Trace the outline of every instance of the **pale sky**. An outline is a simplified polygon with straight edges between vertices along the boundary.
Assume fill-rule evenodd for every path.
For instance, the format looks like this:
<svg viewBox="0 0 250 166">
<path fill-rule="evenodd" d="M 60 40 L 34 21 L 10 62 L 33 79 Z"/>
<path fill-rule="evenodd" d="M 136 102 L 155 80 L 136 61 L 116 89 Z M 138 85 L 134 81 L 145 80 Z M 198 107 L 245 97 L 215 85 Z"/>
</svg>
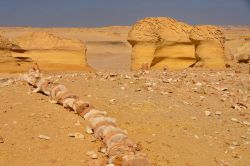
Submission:
<svg viewBox="0 0 250 166">
<path fill-rule="evenodd" d="M 0 0 L 0 26 L 23 26 L 46 27 L 90 27 L 116 25 L 131 25 L 141 18 L 148 17 L 165 16 L 172 17 L 178 20 L 184 21 L 191 24 L 204 24 L 227 25 L 250 25 L 250 0 Z"/>
</svg>

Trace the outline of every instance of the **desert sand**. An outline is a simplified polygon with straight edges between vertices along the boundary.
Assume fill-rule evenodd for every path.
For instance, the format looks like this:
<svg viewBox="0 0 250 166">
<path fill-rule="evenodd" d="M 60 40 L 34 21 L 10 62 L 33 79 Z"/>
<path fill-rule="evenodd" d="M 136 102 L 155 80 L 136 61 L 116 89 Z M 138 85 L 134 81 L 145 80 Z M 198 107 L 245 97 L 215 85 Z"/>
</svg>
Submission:
<svg viewBox="0 0 250 166">
<path fill-rule="evenodd" d="M 103 142 L 93 139 L 93 135 L 85 133 L 87 122 L 82 118 L 58 105 L 49 103 L 49 98 L 39 93 L 28 93 L 30 87 L 19 82 L 10 85 L 9 78 L 17 78 L 20 73 L 10 74 L 12 68 L 10 64 L 20 64 L 25 63 L 27 67 L 32 63 L 30 59 L 26 62 L 20 56 L 34 58 L 38 61 L 42 59 L 41 68 L 44 77 L 48 77 L 55 82 L 62 84 L 79 96 L 94 105 L 98 109 L 108 112 L 109 116 L 116 118 L 119 127 L 127 131 L 128 137 L 137 144 L 139 151 L 147 155 L 152 166 L 201 165 L 207 166 L 216 165 L 230 165 L 245 166 L 250 164 L 250 89 L 249 48 L 250 27 L 244 26 L 235 26 L 219 27 L 225 36 L 225 61 L 227 68 L 220 69 L 194 68 L 188 68 L 174 71 L 170 70 L 130 71 L 131 63 L 132 47 L 127 39 L 131 27 L 113 26 L 115 27 L 91 28 L 61 28 L 1 27 L 0 31 L 3 41 L 10 44 L 1 45 L 0 50 L 8 54 L 0 54 L 11 60 L 4 68 L 0 59 L 0 67 L 7 69 L 0 73 L 0 165 L 12 166 L 73 165 L 81 165 L 85 166 L 87 162 L 93 160 L 86 154 L 90 151 L 94 151 L 100 159 L 106 156 L 98 151 Z M 53 43 L 57 48 L 47 47 L 45 42 L 43 47 L 38 48 L 36 43 L 20 44 L 20 39 L 36 32 L 50 34 L 64 40 L 77 41 L 76 46 L 68 48 L 64 45 Z M 73 133 L 80 133 L 84 135 L 84 139 L 68 137 Z M 79 51 L 79 42 L 82 48 L 86 48 L 86 54 Z M 56 67 L 54 62 L 58 61 L 58 55 L 61 62 Z M 87 65 L 91 72 L 81 68 Z M 14 46 L 19 43 L 20 49 Z M 51 65 L 46 65 L 46 59 Z M 67 67 L 71 62 L 73 67 Z M 26 67 L 20 71 L 25 72 Z"/>
</svg>

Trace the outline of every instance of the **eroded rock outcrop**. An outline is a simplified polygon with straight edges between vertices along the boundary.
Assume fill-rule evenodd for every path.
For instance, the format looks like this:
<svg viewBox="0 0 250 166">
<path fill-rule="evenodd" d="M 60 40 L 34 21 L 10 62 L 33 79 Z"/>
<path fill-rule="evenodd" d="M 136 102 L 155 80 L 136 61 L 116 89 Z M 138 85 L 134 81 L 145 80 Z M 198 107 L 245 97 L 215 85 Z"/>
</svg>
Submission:
<svg viewBox="0 0 250 166">
<path fill-rule="evenodd" d="M 202 25 L 200 26 L 195 26 L 190 33 L 190 38 L 193 42 L 195 46 L 195 54 L 197 62 L 196 66 L 197 65 L 204 67 L 213 68 L 220 68 L 225 66 L 225 62 L 224 49 L 225 39 L 224 35 L 221 30 L 217 27 L 209 25 Z"/>
<path fill-rule="evenodd" d="M 26 52 L 22 53 L 18 53 L 13 56 L 22 57 L 29 57 L 35 61 L 41 66 L 42 70 L 49 71 L 72 70 L 91 70 L 87 63 L 86 54 L 86 48 L 84 44 L 79 40 L 65 39 L 61 38 L 49 33 L 45 32 L 33 32 L 15 39 L 14 42 L 22 48 Z"/>
<path fill-rule="evenodd" d="M 236 54 L 235 52 L 235 57 L 237 61 L 241 63 L 241 62 L 248 63 L 250 60 L 250 41 L 245 41 L 243 45 L 238 48 L 237 49 Z"/>
<path fill-rule="evenodd" d="M 157 18 L 146 18 L 137 22 L 132 28 L 128 36 L 128 40 L 133 47 L 132 54 L 132 69 L 140 69 L 143 64 L 147 64 L 149 67 L 157 69 L 167 67 L 175 69 L 183 68 L 187 67 L 191 65 L 195 62 L 194 50 L 194 46 L 189 38 L 189 34 L 193 27 L 189 25 L 171 18 L 163 17 L 159 17 Z"/>
<path fill-rule="evenodd" d="M 14 44 L 7 39 L 1 36 L 0 37 L 0 72 L 13 72 L 24 71 L 23 66 L 22 64 L 22 67 L 20 63 L 18 63 L 18 61 L 19 59 L 12 56 L 12 52 L 17 49 L 20 48 Z"/>
<path fill-rule="evenodd" d="M 192 66 L 196 63 L 200 64 L 202 63 L 204 67 L 219 67 L 224 66 L 224 38 L 223 34 L 217 27 L 211 26 L 196 26 L 194 27 L 187 24 L 168 17 L 159 17 L 155 18 L 146 18 L 137 22 L 132 28 L 128 35 L 128 42 L 133 46 L 132 53 L 132 62 L 131 66 L 132 70 L 144 68 L 161 69 L 165 68 L 174 69 L 180 69 L 185 68 Z"/>
</svg>

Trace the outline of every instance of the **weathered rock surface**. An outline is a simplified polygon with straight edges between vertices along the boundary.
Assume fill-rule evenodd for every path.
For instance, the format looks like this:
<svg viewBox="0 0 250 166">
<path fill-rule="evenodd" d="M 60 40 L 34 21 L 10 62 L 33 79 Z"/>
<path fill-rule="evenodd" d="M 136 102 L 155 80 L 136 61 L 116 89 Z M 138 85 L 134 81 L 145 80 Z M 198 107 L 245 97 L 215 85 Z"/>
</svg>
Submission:
<svg viewBox="0 0 250 166">
<path fill-rule="evenodd" d="M 165 17 L 159 17 L 157 18 L 146 18 L 137 22 L 132 28 L 128 36 L 128 40 L 133 47 L 132 54 L 132 69 L 141 69 L 142 64 L 146 64 L 150 67 L 157 69 L 161 69 L 165 67 L 176 69 L 181 68 L 185 68 L 189 66 L 195 62 L 194 50 L 194 46 L 191 42 L 189 38 L 189 33 L 192 29 L 192 26 L 178 21 L 174 19 Z"/>
<path fill-rule="evenodd" d="M 223 33 L 217 27 L 213 26 L 196 26 L 194 27 L 184 23 L 171 18 L 165 17 L 158 17 L 154 18 L 146 18 L 137 22 L 132 28 L 128 35 L 128 40 L 133 47 L 132 52 L 132 63 L 131 68 L 134 70 L 143 68 L 146 64 L 148 68 L 157 69 L 161 69 L 165 68 L 174 69 L 180 69 L 189 67 L 196 63 L 201 64 L 205 67 L 224 67 L 224 45 L 225 39 Z"/>
<path fill-rule="evenodd" d="M 196 50 L 196 59 L 199 65 L 203 66 L 201 67 L 218 68 L 225 67 L 224 47 L 225 39 L 224 35 L 220 29 L 214 26 L 208 25 L 202 25 L 200 26 L 195 26 L 192 30 L 190 34 L 190 39 L 194 42 Z"/>
<path fill-rule="evenodd" d="M 235 57 L 236 58 L 238 62 L 242 62 L 247 63 L 250 61 L 250 41 L 245 41 L 243 45 L 238 48 L 236 52 Z"/>
<path fill-rule="evenodd" d="M 81 41 L 77 40 L 67 39 L 61 38 L 49 33 L 43 32 L 35 32 L 22 36 L 18 37 L 13 41 L 22 48 L 21 49 L 25 50 L 24 53 L 17 53 L 13 56 L 20 57 L 27 57 L 32 59 L 38 63 L 42 70 L 55 71 L 66 70 L 89 70 L 90 68 L 87 63 L 86 54 L 86 47 Z"/>
<path fill-rule="evenodd" d="M 13 57 L 12 54 L 14 50 L 18 50 L 19 48 L 19 47 L 11 42 L 7 39 L 1 36 L 0 37 L 0 72 L 15 72 L 27 70 L 25 67 L 26 65 L 27 67 L 27 63 L 25 63 L 25 61 L 30 62 L 26 59 L 22 59 Z"/>
</svg>

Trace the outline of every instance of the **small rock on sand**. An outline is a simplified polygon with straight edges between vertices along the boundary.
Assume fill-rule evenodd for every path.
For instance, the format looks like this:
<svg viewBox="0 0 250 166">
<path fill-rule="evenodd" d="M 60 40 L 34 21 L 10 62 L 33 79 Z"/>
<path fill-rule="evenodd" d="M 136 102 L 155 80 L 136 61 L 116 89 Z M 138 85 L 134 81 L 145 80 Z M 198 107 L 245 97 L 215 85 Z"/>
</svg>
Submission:
<svg viewBox="0 0 250 166">
<path fill-rule="evenodd" d="M 218 111 L 217 112 L 216 110 L 215 115 L 219 115 L 218 116 L 222 114 L 222 112 Z"/>
<path fill-rule="evenodd" d="M 49 140 L 51 138 L 49 136 L 43 135 L 39 135 L 38 138 L 45 140 Z"/>
<path fill-rule="evenodd" d="M 4 143 L 4 139 L 0 136 L 0 143 Z"/>
<path fill-rule="evenodd" d="M 79 139 L 84 139 L 84 135 L 80 133 L 79 133 L 75 132 L 77 133 L 70 133 L 69 132 L 68 137 L 78 138 Z"/>
<path fill-rule="evenodd" d="M 211 116 L 211 112 L 209 111 L 205 111 L 205 115 L 207 116 Z"/>
<path fill-rule="evenodd" d="M 239 123 L 239 120 L 235 118 L 231 118 L 231 121 L 238 123 Z"/>
<path fill-rule="evenodd" d="M 93 131 L 88 125 L 85 130 L 87 134 L 93 134 Z"/>
</svg>

